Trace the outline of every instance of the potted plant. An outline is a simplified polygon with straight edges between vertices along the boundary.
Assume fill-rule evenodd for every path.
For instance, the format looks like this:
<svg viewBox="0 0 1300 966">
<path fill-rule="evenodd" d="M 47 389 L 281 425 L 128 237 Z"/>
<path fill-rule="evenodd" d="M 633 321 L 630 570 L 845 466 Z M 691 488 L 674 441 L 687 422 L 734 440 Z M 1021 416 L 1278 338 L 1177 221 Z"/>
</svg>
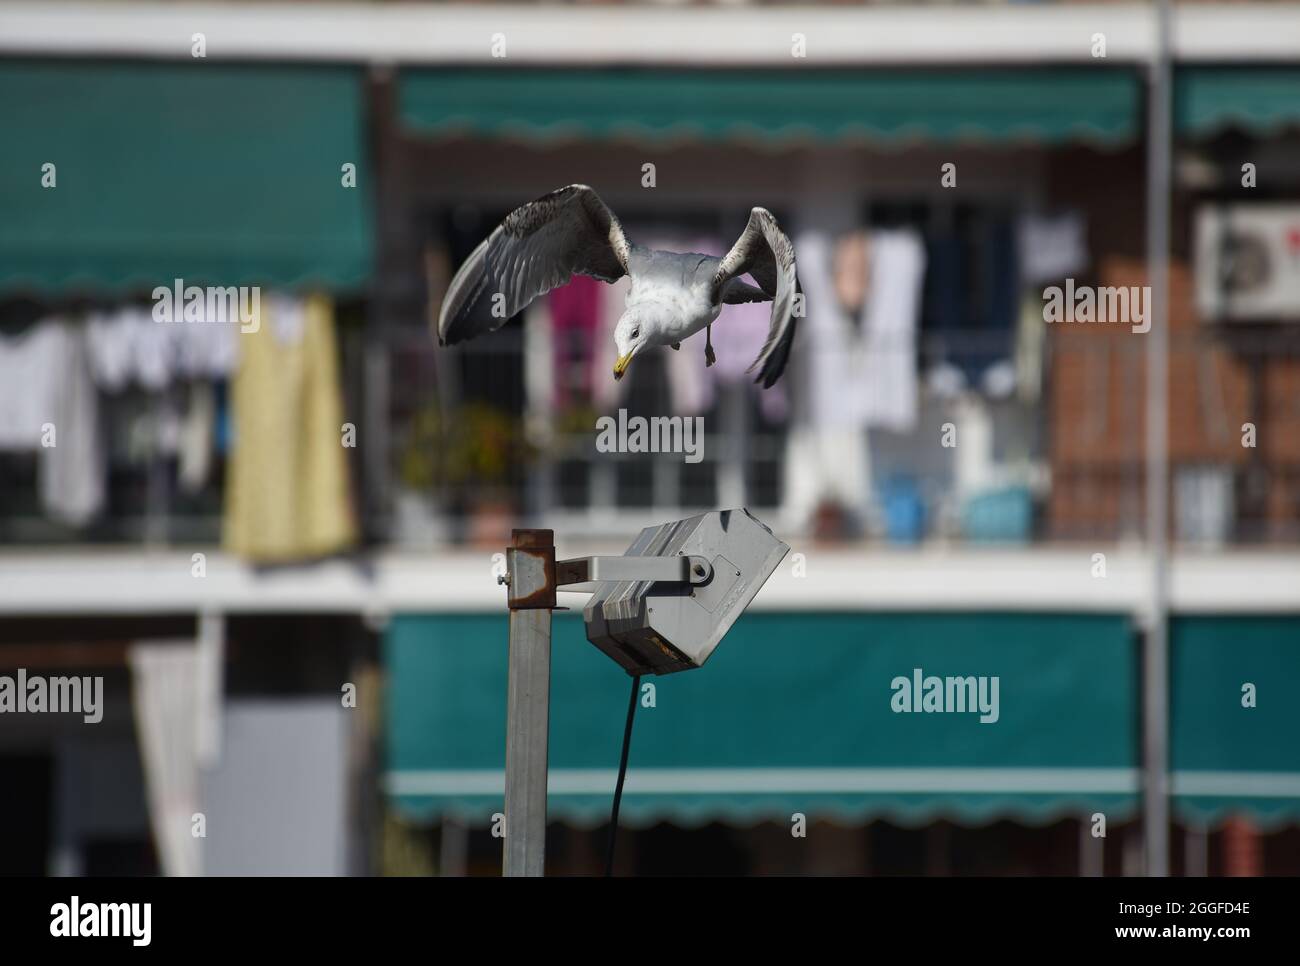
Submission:
<svg viewBox="0 0 1300 966">
<path fill-rule="evenodd" d="M 531 449 L 523 438 L 518 419 L 502 409 L 485 403 L 471 402 L 448 414 L 433 403 L 417 411 L 411 420 L 400 462 L 400 477 L 406 490 L 440 495 L 442 504 L 460 519 L 460 540 L 477 545 L 501 546 L 518 510 L 514 484 L 519 470 L 531 460 Z"/>
</svg>

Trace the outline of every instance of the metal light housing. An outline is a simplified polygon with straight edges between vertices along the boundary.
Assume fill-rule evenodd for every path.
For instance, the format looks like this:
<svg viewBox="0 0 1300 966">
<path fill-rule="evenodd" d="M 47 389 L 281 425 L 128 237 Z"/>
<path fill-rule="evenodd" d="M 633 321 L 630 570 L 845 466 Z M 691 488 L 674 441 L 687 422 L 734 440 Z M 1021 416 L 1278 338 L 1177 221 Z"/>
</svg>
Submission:
<svg viewBox="0 0 1300 966">
<path fill-rule="evenodd" d="M 642 530 L 622 558 L 632 565 L 636 558 L 683 558 L 684 580 L 601 580 L 598 573 L 590 576 L 598 582 L 584 609 L 587 638 L 631 674 L 666 674 L 702 666 L 790 549 L 745 509 L 709 512 Z"/>
</svg>

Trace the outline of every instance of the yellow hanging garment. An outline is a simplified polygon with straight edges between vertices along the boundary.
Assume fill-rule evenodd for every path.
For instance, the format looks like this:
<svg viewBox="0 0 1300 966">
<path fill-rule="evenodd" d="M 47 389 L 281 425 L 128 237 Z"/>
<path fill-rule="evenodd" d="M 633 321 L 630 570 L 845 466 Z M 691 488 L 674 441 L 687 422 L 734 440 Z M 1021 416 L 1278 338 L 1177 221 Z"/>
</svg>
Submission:
<svg viewBox="0 0 1300 966">
<path fill-rule="evenodd" d="M 227 472 L 223 543 L 227 550 L 256 563 L 284 563 L 315 558 L 346 550 L 356 542 L 357 533 L 343 443 L 343 421 L 334 335 L 333 303 L 327 296 L 317 294 L 300 299 L 272 295 L 262 298 L 256 312 L 257 323 L 239 334 L 240 361 L 232 384 L 233 444 Z"/>
</svg>

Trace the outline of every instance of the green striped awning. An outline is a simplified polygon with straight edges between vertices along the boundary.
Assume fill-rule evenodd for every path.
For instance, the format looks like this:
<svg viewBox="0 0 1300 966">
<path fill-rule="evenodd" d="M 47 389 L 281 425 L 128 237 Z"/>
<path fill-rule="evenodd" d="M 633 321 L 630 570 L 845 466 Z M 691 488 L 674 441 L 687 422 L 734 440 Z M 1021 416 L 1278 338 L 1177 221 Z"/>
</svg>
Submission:
<svg viewBox="0 0 1300 966">
<path fill-rule="evenodd" d="M 703 669 L 644 681 L 655 685 L 655 707 L 639 707 L 622 812 L 631 823 L 786 820 L 795 812 L 852 822 L 879 816 L 913 825 L 941 816 L 978 824 L 1007 816 L 1038 824 L 1065 815 L 1103 811 L 1113 818 L 1131 814 L 1136 802 L 1137 701 L 1133 641 L 1127 618 L 1097 615 L 758 613 L 744 615 Z M 508 619 L 503 615 L 396 616 L 384 642 L 388 677 L 388 791 L 397 810 L 419 820 L 451 815 L 480 824 L 502 809 Z M 608 817 L 630 679 L 584 638 L 581 620 L 568 614 L 555 619 L 550 745 L 550 808 L 552 817 L 582 824 L 600 823 Z M 978 711 L 893 711 L 896 678 L 910 681 L 917 668 L 926 676 L 998 678 L 997 720 L 982 723 Z"/>
<path fill-rule="evenodd" d="M 1300 684 L 1300 618 L 1292 616 L 1190 616 L 1176 618 L 1170 625 L 1171 654 L 1172 780 L 1177 815 L 1185 820 L 1209 825 L 1233 812 L 1246 812 L 1267 826 L 1300 820 L 1300 704 L 1294 692 Z"/>
<path fill-rule="evenodd" d="M 213 65 L 200 61 L 167 63 L 0 60 L 0 292 L 112 294 L 169 285 L 177 278 L 200 285 L 316 285 L 337 290 L 362 286 L 369 276 L 372 253 L 370 170 L 364 134 L 363 71 L 349 67 Z M 356 164 L 356 188 L 343 187 L 344 164 Z"/>
<path fill-rule="evenodd" d="M 1079 140 L 1112 146 L 1130 142 L 1137 134 L 1140 98 L 1136 75 L 1126 70 L 1054 68 L 915 70 L 776 69 L 722 70 L 682 69 L 477 69 L 406 69 L 400 76 L 400 116 L 409 129 L 435 136 L 504 137 L 540 141 L 574 138 L 628 138 L 646 141 L 739 139 L 775 145 L 801 141 L 829 142 L 849 140 L 1024 141 L 1052 143 Z"/>
<path fill-rule="evenodd" d="M 1300 67 L 1181 67 L 1176 71 L 1174 113 L 1177 133 L 1193 136 L 1209 136 L 1234 128 L 1260 134 L 1270 134 L 1286 128 L 1300 126 Z"/>
</svg>

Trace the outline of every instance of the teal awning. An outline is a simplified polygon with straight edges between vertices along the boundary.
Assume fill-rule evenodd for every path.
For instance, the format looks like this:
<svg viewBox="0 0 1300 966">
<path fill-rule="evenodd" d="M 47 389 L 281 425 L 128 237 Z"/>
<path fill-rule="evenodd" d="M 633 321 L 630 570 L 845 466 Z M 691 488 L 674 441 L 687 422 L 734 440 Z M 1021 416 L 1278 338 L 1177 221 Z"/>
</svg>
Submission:
<svg viewBox="0 0 1300 966">
<path fill-rule="evenodd" d="M 1294 692 L 1300 684 L 1300 618 L 1280 616 L 1179 617 L 1171 622 L 1172 783 L 1178 817 L 1210 825 L 1233 812 L 1246 812 L 1267 826 L 1300 820 L 1300 704 Z M 1248 706 L 1247 684 L 1254 687 L 1254 708 Z"/>
<path fill-rule="evenodd" d="M 1024 140 L 1050 143 L 1079 140 L 1114 146 L 1131 141 L 1137 134 L 1140 98 L 1136 74 L 1123 70 L 1060 68 L 915 70 L 772 69 L 762 70 L 612 69 L 410 69 L 400 74 L 400 118 L 412 130 L 437 136 L 509 137 L 546 142 L 564 138 L 701 139 L 740 139 L 776 145 L 799 141 L 908 140 L 1007 142 Z"/>
<path fill-rule="evenodd" d="M 1300 126 L 1300 67 L 1180 67 L 1175 73 L 1174 127 L 1178 133 L 1191 136 L 1209 136 L 1234 128 L 1258 134 L 1270 134 L 1285 128 Z"/>
<path fill-rule="evenodd" d="M 0 60 L 0 291 L 115 293 L 170 283 L 176 278 L 202 285 L 318 285 L 336 290 L 361 286 L 369 277 L 372 251 L 371 178 L 363 121 L 363 71 L 345 67 L 235 66 L 203 63 L 68 62 Z M 343 164 L 356 164 L 357 188 L 343 187 Z M 46 163 L 54 166 L 55 187 L 41 184 Z"/>
<path fill-rule="evenodd" d="M 1038 824 L 1068 814 L 1104 811 L 1113 819 L 1132 813 L 1138 788 L 1136 661 L 1129 621 L 1117 616 L 754 613 L 744 616 L 703 669 L 643 681 L 656 685 L 655 707 L 638 709 L 623 808 L 629 823 L 788 820 L 793 813 L 855 822 L 876 816 L 911 825 L 942 816 L 976 824 L 1007 816 Z M 507 626 L 504 614 L 394 617 L 386 638 L 388 740 L 387 789 L 396 808 L 410 817 L 428 820 L 448 813 L 479 824 L 503 807 Z M 584 825 L 606 821 L 615 778 L 630 679 L 584 639 L 580 618 L 568 614 L 555 619 L 550 750 L 551 816 Z M 892 682 L 918 668 L 926 675 L 998 677 L 998 721 L 981 724 L 979 712 L 894 712 Z"/>
</svg>

